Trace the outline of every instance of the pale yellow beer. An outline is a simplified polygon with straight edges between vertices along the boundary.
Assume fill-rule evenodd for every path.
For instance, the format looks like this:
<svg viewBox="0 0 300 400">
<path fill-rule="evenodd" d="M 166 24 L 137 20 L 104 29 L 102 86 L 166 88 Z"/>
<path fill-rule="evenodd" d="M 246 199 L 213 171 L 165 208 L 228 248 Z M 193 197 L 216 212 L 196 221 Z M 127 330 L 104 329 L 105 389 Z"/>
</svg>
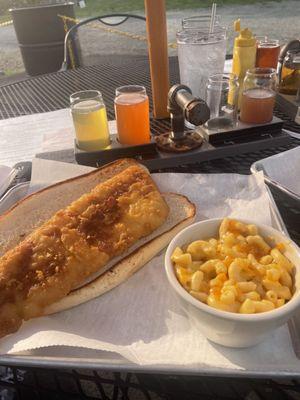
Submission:
<svg viewBox="0 0 300 400">
<path fill-rule="evenodd" d="M 75 129 L 77 146 L 82 150 L 91 151 L 101 150 L 109 146 L 110 142 L 109 132 L 107 118 L 106 109 L 101 97 L 100 99 L 96 98 L 86 99 L 79 100 L 77 96 L 77 100 L 71 104 L 71 112 Z"/>
</svg>

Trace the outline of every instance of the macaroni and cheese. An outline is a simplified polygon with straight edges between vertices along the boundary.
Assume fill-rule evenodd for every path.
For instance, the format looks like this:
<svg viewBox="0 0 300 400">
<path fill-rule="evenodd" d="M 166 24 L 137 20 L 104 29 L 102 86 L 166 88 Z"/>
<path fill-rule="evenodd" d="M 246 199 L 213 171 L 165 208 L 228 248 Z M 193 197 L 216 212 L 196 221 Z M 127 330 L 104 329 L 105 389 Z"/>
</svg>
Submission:
<svg viewBox="0 0 300 400">
<path fill-rule="evenodd" d="M 219 230 L 219 239 L 213 238 L 206 240 L 197 240 L 181 248 L 176 247 L 171 257 L 177 277 L 182 286 L 194 297 L 200 301 L 212 307 L 225 311 L 245 314 L 266 312 L 282 306 L 291 299 L 293 291 L 293 265 L 283 254 L 285 247 L 283 243 L 278 244 L 272 248 L 259 233 L 255 225 L 247 225 L 239 221 L 226 218 L 222 221 Z"/>
</svg>

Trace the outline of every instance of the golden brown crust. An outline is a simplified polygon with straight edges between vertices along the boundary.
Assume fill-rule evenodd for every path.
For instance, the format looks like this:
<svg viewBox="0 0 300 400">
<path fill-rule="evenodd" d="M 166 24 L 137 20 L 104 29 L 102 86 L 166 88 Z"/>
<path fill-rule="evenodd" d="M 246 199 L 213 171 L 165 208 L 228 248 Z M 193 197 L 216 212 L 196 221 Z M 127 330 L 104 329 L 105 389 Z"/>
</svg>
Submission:
<svg viewBox="0 0 300 400">
<path fill-rule="evenodd" d="M 130 158 L 126 159 L 124 158 L 105 165 L 85 174 L 80 175 L 80 177 L 69 178 L 69 179 L 59 182 L 38 191 L 38 192 L 30 194 L 26 198 L 22 199 L 17 202 L 9 209 L 0 215 L 0 221 L 4 218 L 13 210 L 21 204 L 31 198 L 36 196 L 37 194 L 42 192 L 51 191 L 51 189 L 55 187 L 60 186 L 68 182 L 75 182 L 79 179 L 83 179 L 86 177 L 99 174 L 99 171 L 105 170 L 105 175 L 114 175 L 115 170 L 124 168 L 125 169 L 133 165 L 140 165 L 135 160 Z"/>
<path fill-rule="evenodd" d="M 104 273 L 78 288 L 72 291 L 65 297 L 61 300 L 52 304 L 44 310 L 45 315 L 51 314 L 69 309 L 90 300 L 102 295 L 125 281 L 142 267 L 165 247 L 180 230 L 191 224 L 194 220 L 196 213 L 196 208 L 194 204 L 190 202 L 188 198 L 182 195 L 173 193 L 164 193 L 163 195 L 170 208 L 170 213 L 169 217 L 172 223 L 166 221 L 165 228 L 161 227 L 157 232 L 158 234 L 149 238 L 146 242 L 122 258 L 123 259 Z"/>
<path fill-rule="evenodd" d="M 87 277 L 100 269 L 112 258 L 122 253 L 140 238 L 149 234 L 164 222 L 168 214 L 168 208 L 149 175 L 143 168 L 134 163 L 127 169 L 103 183 L 98 185 L 90 192 L 82 196 L 64 209 L 59 211 L 48 221 L 27 237 L 14 248 L 8 251 L 0 260 L 0 337 L 18 329 L 22 321 L 43 314 L 43 309 L 48 305 L 64 297 Z"/>
<path fill-rule="evenodd" d="M 181 220 L 169 229 L 164 232 L 164 236 L 165 235 L 176 230 L 177 227 L 183 225 L 186 221 L 190 220 L 194 220 L 196 213 L 196 207 L 194 203 L 191 203 L 187 197 L 183 195 L 175 193 L 163 193 L 163 195 L 169 195 L 184 199 L 189 206 L 188 214 L 187 214 L 185 218 Z M 157 240 L 157 237 L 152 238 L 152 239 L 136 249 L 131 253 L 122 259 L 122 263 L 125 263 L 130 261 L 135 255 L 135 254 L 148 247 L 151 246 L 152 243 Z M 92 284 L 96 281 L 100 280 L 105 279 L 104 274 L 102 276 L 98 277 L 97 277 L 93 280 L 85 284 L 80 287 L 80 290 Z M 110 274 L 114 274 L 114 270 L 115 270 L 117 266 L 113 266 L 105 273 Z M 72 293 L 79 289 L 75 289 L 70 292 Z"/>
</svg>

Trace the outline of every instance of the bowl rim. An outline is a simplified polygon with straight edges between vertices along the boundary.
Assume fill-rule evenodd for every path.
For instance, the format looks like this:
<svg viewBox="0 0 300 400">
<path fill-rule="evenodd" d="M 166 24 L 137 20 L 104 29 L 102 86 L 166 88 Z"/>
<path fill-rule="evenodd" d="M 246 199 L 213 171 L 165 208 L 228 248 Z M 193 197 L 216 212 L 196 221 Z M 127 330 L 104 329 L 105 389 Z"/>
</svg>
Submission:
<svg viewBox="0 0 300 400">
<path fill-rule="evenodd" d="M 192 228 L 209 223 L 213 223 L 220 224 L 224 218 L 213 218 L 200 221 L 188 226 L 179 232 L 177 234 L 168 245 L 165 255 L 165 269 L 168 280 L 170 284 L 180 297 L 200 310 L 213 316 L 232 321 L 251 322 L 265 321 L 274 319 L 278 319 L 292 313 L 297 308 L 300 306 L 300 289 L 297 295 L 294 294 L 288 302 L 279 308 L 273 310 L 255 314 L 240 314 L 216 309 L 196 299 L 183 288 L 177 279 L 171 259 L 171 249 L 176 247 L 176 243 L 181 236 L 182 236 Z M 236 218 L 232 218 L 248 224 L 255 224 L 260 230 L 260 227 L 268 230 L 281 236 L 283 240 L 288 241 L 291 246 L 295 249 L 300 259 L 300 248 L 293 240 L 278 230 L 268 225 L 259 223 L 258 222 L 242 218 Z"/>
</svg>

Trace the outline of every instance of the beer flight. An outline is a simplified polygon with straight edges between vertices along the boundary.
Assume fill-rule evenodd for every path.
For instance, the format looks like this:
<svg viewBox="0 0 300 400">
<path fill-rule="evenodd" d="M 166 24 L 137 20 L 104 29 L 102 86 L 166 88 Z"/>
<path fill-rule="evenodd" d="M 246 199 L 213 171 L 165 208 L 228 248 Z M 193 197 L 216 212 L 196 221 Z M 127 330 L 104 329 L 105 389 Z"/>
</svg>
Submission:
<svg viewBox="0 0 300 400">
<path fill-rule="evenodd" d="M 272 121 L 277 87 L 277 66 L 280 49 L 280 45 L 278 40 L 265 37 L 255 37 L 249 28 L 241 29 L 240 20 L 235 21 L 234 28 L 238 34 L 234 42 L 232 68 L 231 74 L 223 74 L 226 54 L 226 50 L 221 53 L 216 47 L 217 42 L 225 39 L 225 49 L 226 45 L 226 29 L 221 26 L 219 18 L 215 18 L 215 22 L 208 27 L 209 20 L 200 16 L 198 21 L 194 17 L 192 27 L 184 19 L 183 28 L 177 35 L 178 54 L 181 83 L 189 85 L 194 95 L 203 97 L 203 92 L 211 114 L 210 119 L 204 124 L 209 129 L 220 129 L 228 124 L 233 127 L 240 121 L 246 124 L 265 124 Z M 70 99 L 70 106 L 75 129 L 76 145 L 80 150 L 95 151 L 109 148 L 111 143 L 105 105 L 101 93 L 96 90 L 88 90 L 71 94 Z M 145 87 L 137 85 L 128 85 L 116 89 L 114 102 L 117 131 L 117 139 L 120 144 L 132 146 L 149 143 L 151 139 L 150 129 L 149 102 Z M 210 71 L 203 71 L 203 64 L 207 64 L 214 51 L 218 52 L 218 67 L 223 73 L 209 75 Z M 197 66 L 190 64 L 195 61 L 183 56 L 193 44 L 195 55 L 198 50 L 202 57 L 197 77 Z M 210 46 L 202 51 L 206 43 Z"/>
</svg>

